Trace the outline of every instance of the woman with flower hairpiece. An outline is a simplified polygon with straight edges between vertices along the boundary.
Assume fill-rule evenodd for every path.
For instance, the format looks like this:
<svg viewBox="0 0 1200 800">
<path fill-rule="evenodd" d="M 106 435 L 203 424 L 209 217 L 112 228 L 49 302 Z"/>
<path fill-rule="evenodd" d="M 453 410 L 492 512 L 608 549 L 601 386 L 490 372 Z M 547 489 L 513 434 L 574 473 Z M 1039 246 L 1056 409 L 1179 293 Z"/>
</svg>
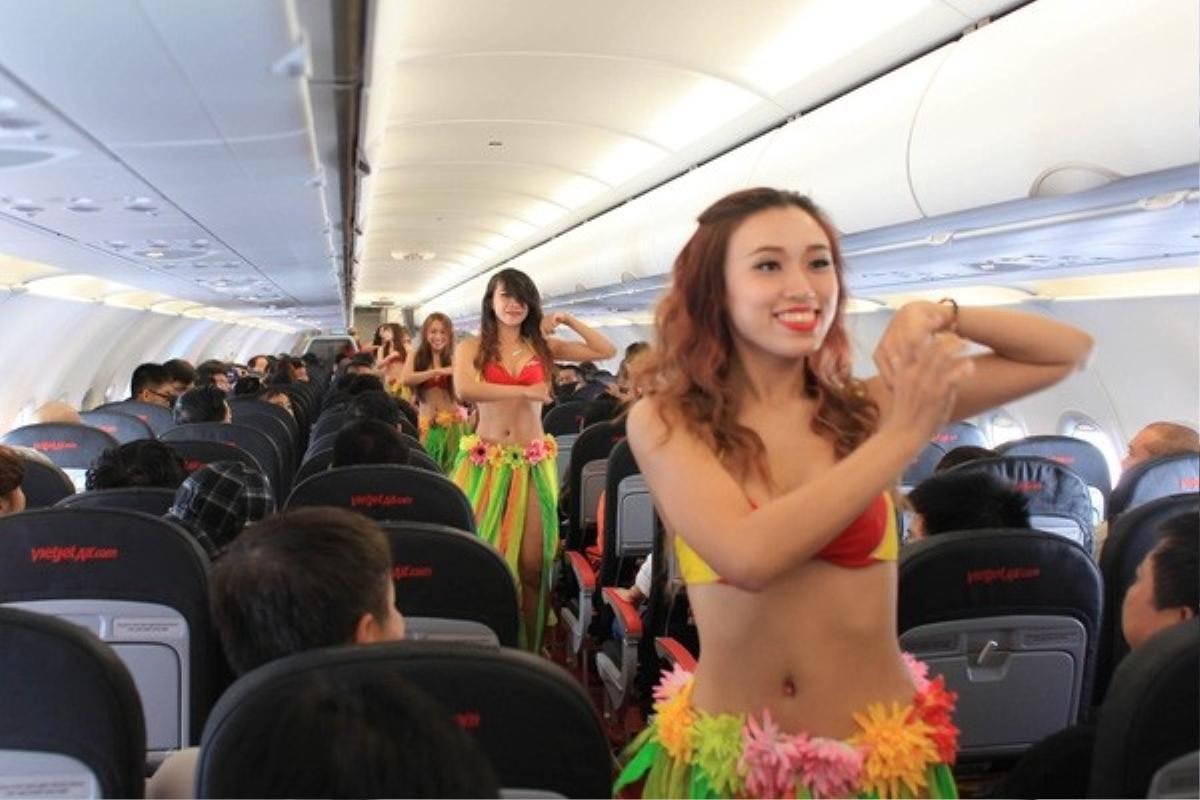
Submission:
<svg viewBox="0 0 1200 800">
<path fill-rule="evenodd" d="M 889 488 L 940 426 L 1049 386 L 1083 365 L 1092 345 L 1086 333 L 1039 316 L 931 302 L 910 303 L 895 313 L 874 355 L 880 375 L 864 382 L 851 377 L 841 257 L 834 228 L 806 197 L 773 189 L 751 189 L 725 197 L 699 215 L 699 226 L 676 259 L 672 287 L 659 305 L 652 389 L 629 413 L 628 438 L 671 540 L 699 631 L 701 652 L 694 674 L 679 670 L 666 676 L 655 693 L 655 717 L 627 751 L 617 791 L 641 781 L 644 797 L 950 797 L 957 793 L 950 769 L 957 747 L 953 693 L 899 648 L 896 627 L 898 531 Z M 983 345 L 990 353 L 963 355 L 964 339 Z"/>
<path fill-rule="evenodd" d="M 479 536 L 500 550 L 516 577 L 521 604 L 522 641 L 527 650 L 540 651 L 547 611 L 546 606 L 550 565 L 557 550 L 558 536 L 556 444 L 541 428 L 542 404 L 548 401 L 554 360 L 607 360 L 616 353 L 608 339 L 568 314 L 556 313 L 543 317 L 538 290 L 526 274 L 511 268 L 500 271 L 488 282 L 482 302 L 480 337 L 459 344 L 453 358 L 453 380 L 459 398 L 476 405 L 479 417 L 476 433 L 461 438 L 459 456 L 450 477 L 462 488 L 474 507 Z M 549 335 L 561 324 L 570 328 L 584 340 L 572 343 Z"/>
<path fill-rule="evenodd" d="M 412 357 L 405 362 L 401 377 L 402 384 L 413 389 L 418 405 L 420 441 L 429 455 L 439 464 L 444 472 L 450 472 L 458 455 L 460 438 L 467 430 L 467 411 L 455 401 L 451 357 L 454 347 L 453 325 L 449 317 L 443 313 L 435 312 L 426 317 L 421 329 L 421 343 Z"/>
</svg>

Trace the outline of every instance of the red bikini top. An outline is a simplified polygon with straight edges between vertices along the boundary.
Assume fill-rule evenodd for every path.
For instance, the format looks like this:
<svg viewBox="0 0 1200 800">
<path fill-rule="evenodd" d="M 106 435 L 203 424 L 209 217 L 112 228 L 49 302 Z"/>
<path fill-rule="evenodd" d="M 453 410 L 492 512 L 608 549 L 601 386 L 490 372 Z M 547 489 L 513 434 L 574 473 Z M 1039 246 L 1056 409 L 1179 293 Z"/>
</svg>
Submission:
<svg viewBox="0 0 1200 800">
<path fill-rule="evenodd" d="M 528 386 L 545 382 L 545 372 L 539 359 L 535 357 L 526 363 L 518 374 L 514 375 L 499 362 L 490 362 L 485 364 L 481 372 L 482 379 L 486 382 L 499 385 L 518 386 Z"/>
<path fill-rule="evenodd" d="M 437 375 L 422 382 L 418 387 L 422 390 L 436 388 L 448 390 L 450 385 L 451 377 L 443 374 L 444 375 Z"/>
</svg>

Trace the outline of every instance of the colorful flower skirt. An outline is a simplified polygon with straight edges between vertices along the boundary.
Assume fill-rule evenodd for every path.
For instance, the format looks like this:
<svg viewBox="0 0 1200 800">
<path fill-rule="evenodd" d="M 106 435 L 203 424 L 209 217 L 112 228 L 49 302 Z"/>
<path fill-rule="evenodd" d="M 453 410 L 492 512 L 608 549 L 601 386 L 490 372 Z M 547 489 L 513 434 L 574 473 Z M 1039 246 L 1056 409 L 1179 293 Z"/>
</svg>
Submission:
<svg viewBox="0 0 1200 800">
<path fill-rule="evenodd" d="M 542 530 L 542 571 L 539 590 L 535 631 L 526 630 L 525 619 L 521 619 L 521 641 L 526 650 L 540 651 L 547 615 L 547 598 L 551 565 L 558 547 L 558 482 L 556 462 L 557 444 L 551 435 L 536 439 L 526 445 L 502 445 L 484 441 L 475 433 L 460 438 L 458 457 L 450 477 L 465 493 L 474 508 L 478 536 L 500 551 L 517 581 L 518 592 L 522 591 L 518 571 L 529 490 L 532 485 L 538 506 Z"/>
<path fill-rule="evenodd" d="M 905 654 L 917 689 L 911 703 L 871 704 L 865 712 L 852 715 L 859 730 L 846 741 L 781 732 L 765 710 L 761 722 L 745 714 L 710 714 L 696 709 L 692 702 L 692 674 L 678 667 L 665 675 L 655 691 L 655 714 L 650 725 L 626 749 L 614 794 L 644 778 L 641 796 L 659 798 L 777 797 L 812 798 L 957 798 L 957 790 L 950 768 L 956 755 L 958 731 L 951 719 L 956 696 L 945 689 L 943 676 L 929 680 L 926 665 Z"/>
<path fill-rule="evenodd" d="M 461 408 L 456 411 L 442 411 L 431 417 L 422 416 L 419 420 L 420 441 L 427 453 L 441 468 L 444 473 L 451 474 L 459 453 L 459 443 L 463 435 L 468 433 L 467 413 Z"/>
</svg>

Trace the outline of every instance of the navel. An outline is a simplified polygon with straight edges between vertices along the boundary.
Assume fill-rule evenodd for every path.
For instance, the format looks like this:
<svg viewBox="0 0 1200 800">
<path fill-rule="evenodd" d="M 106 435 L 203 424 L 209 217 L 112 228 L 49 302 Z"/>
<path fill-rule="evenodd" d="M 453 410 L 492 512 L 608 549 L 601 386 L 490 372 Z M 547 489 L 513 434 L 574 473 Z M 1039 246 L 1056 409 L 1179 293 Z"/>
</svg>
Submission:
<svg viewBox="0 0 1200 800">
<path fill-rule="evenodd" d="M 791 675 L 786 675 L 782 683 L 782 692 L 785 697 L 793 697 L 796 693 L 796 688 L 794 680 Z"/>
</svg>

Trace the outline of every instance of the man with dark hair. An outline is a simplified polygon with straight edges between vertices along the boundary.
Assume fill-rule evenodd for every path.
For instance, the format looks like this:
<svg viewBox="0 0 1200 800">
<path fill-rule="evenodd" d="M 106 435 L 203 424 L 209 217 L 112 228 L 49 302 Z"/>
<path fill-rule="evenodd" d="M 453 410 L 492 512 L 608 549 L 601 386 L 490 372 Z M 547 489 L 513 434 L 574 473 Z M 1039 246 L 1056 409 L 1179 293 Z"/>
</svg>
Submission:
<svg viewBox="0 0 1200 800">
<path fill-rule="evenodd" d="M 170 373 L 171 385 L 171 392 L 176 398 L 195 384 L 196 378 L 195 368 L 187 360 L 175 358 L 164 362 L 163 367 Z"/>
<path fill-rule="evenodd" d="M 554 397 L 559 402 L 568 402 L 574 394 L 583 384 L 578 368 L 573 364 L 558 364 L 555 376 Z"/>
<path fill-rule="evenodd" d="M 86 473 L 86 490 L 93 490 L 130 487 L 151 487 L 177 489 L 188 475 L 182 458 L 170 445 L 155 439 L 144 439 L 130 442 L 107 449 L 98 456 Z"/>
<path fill-rule="evenodd" d="M 996 457 L 1000 454 L 988 448 L 975 445 L 960 445 L 945 453 L 934 468 L 934 474 L 941 473 L 961 464 L 983 459 Z"/>
<path fill-rule="evenodd" d="M 229 392 L 231 386 L 228 374 L 230 370 L 228 365 L 222 362 L 214 360 L 202 362 L 196 369 L 196 380 L 197 386 L 215 386 L 225 393 Z"/>
<path fill-rule="evenodd" d="M 216 385 L 210 384 L 190 389 L 177 399 L 174 410 L 174 419 L 177 424 L 208 422 L 230 422 L 232 418 L 231 410 L 226 399 L 226 393 Z"/>
<path fill-rule="evenodd" d="M 143 363 L 134 370 L 131 377 L 130 399 L 136 401 L 159 406 L 165 408 L 170 408 L 175 400 L 175 396 L 171 390 L 172 379 L 168 370 L 162 365 L 155 363 Z"/>
<path fill-rule="evenodd" d="M 351 396 L 362 394 L 363 392 L 376 391 L 385 391 L 385 387 L 382 380 L 378 375 L 372 374 L 359 374 L 353 376 L 345 388 L 345 393 Z"/>
<path fill-rule="evenodd" d="M 1030 523 L 1027 498 L 1002 479 L 988 473 L 968 471 L 953 471 L 937 474 L 920 483 L 906 496 L 915 513 L 909 525 L 909 537 L 915 539 L 946 532 L 987 528 L 1028 528 Z"/>
<path fill-rule="evenodd" d="M 344 425 L 339 431 L 334 443 L 331 467 L 339 467 L 363 464 L 395 464 L 404 465 L 408 463 L 409 447 L 395 426 L 375 419 L 358 418 Z"/>
<path fill-rule="evenodd" d="M 380 390 L 373 390 L 363 392 L 354 396 L 347 409 L 349 419 L 371 419 L 379 421 L 395 428 L 399 427 L 402 414 L 398 402 L 384 391 Z"/>
<path fill-rule="evenodd" d="M 326 646 L 398 640 L 404 638 L 405 622 L 395 607 L 391 552 L 386 537 L 374 522 L 346 510 L 321 507 L 279 513 L 245 529 L 214 565 L 209 576 L 211 614 L 230 666 L 239 675 L 282 657 Z M 196 797 L 194 779 L 198 750 L 193 747 L 171 756 L 148 783 L 146 797 Z"/>
</svg>

